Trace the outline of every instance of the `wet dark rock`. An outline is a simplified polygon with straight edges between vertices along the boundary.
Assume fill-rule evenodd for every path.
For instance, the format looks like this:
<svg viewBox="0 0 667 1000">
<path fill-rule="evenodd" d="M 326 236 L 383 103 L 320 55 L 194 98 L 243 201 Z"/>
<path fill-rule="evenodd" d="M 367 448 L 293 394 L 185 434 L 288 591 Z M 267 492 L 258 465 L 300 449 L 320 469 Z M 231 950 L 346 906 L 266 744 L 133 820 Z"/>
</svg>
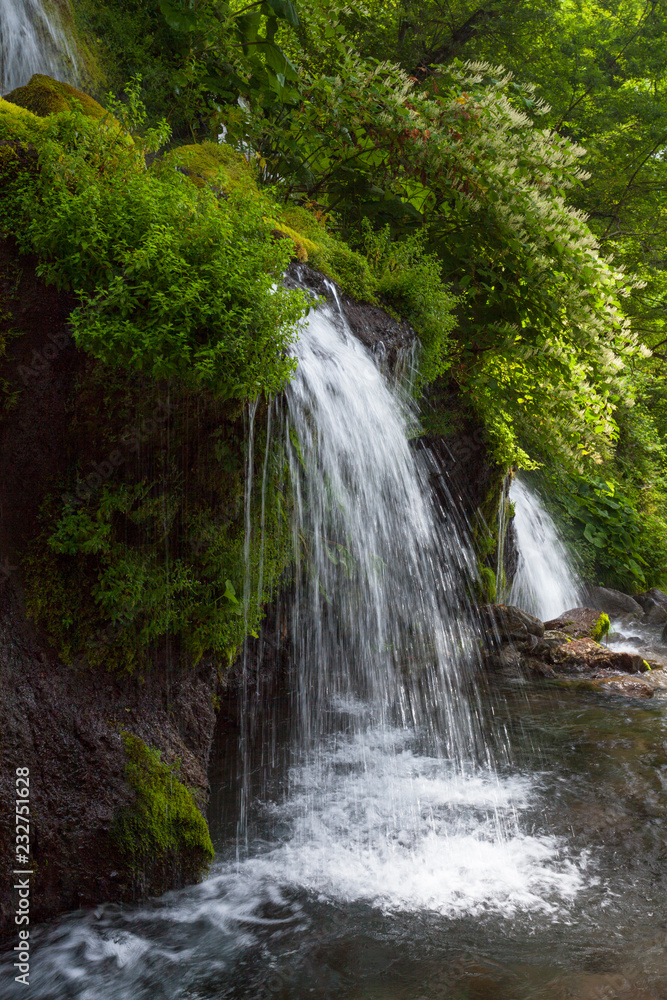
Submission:
<svg viewBox="0 0 667 1000">
<path fill-rule="evenodd" d="M 586 637 L 591 638 L 595 637 L 599 630 L 600 611 L 589 608 L 575 608 L 564 612 L 556 618 L 545 623 L 545 629 L 561 631 L 571 638 L 578 639 Z"/>
<path fill-rule="evenodd" d="M 497 635 L 501 641 L 528 640 L 531 636 L 539 639 L 545 634 L 545 625 L 536 617 L 516 607 L 497 604 L 484 605 L 480 610 L 480 615 L 486 631 Z"/>
<path fill-rule="evenodd" d="M 642 606 L 645 615 L 644 619 L 647 624 L 654 625 L 663 625 L 667 624 L 667 594 L 656 588 L 654 588 L 646 592 L 636 595 L 637 602 Z"/>
<path fill-rule="evenodd" d="M 641 655 L 627 652 L 617 652 L 599 644 L 590 638 L 582 637 L 563 644 L 551 651 L 551 662 L 559 673 L 595 674 L 601 671 L 635 674 L 647 671 L 648 665 Z"/>
<path fill-rule="evenodd" d="M 548 661 L 552 651 L 570 640 L 570 638 L 566 632 L 555 630 L 545 630 L 544 635 L 531 648 L 525 650 L 535 657 L 542 657 Z"/>
<path fill-rule="evenodd" d="M 636 676 L 618 677 L 596 678 L 591 683 L 595 689 L 607 693 L 621 695 L 625 697 L 646 699 L 654 697 L 654 688 L 645 680 Z"/>
<path fill-rule="evenodd" d="M 639 603 L 645 612 L 649 611 L 653 607 L 657 605 L 667 607 L 667 594 L 656 587 L 645 592 L 635 595 L 636 602 Z"/>
<path fill-rule="evenodd" d="M 533 674 L 549 679 L 556 677 L 556 673 L 552 665 L 546 661 L 535 657 L 528 656 L 523 659 L 523 667 Z"/>
<path fill-rule="evenodd" d="M 502 670 L 507 673 L 515 675 L 519 673 L 524 664 L 524 657 L 523 652 L 519 645 L 510 643 L 488 653 L 485 659 L 485 664 L 487 669 L 496 670 Z"/>
<path fill-rule="evenodd" d="M 350 328 L 356 337 L 377 356 L 381 364 L 386 364 L 390 371 L 394 369 L 400 357 L 414 345 L 416 334 L 408 324 L 391 316 L 379 306 L 368 303 L 360 303 L 341 291 L 337 290 L 339 304 Z M 325 276 L 304 264 L 293 262 L 288 269 L 286 283 L 292 287 L 305 287 L 319 297 L 324 298 L 331 303 L 335 302 L 334 285 Z"/>
<path fill-rule="evenodd" d="M 587 586 L 583 595 L 587 605 L 591 608 L 606 612 L 610 616 L 616 616 L 624 614 L 629 614 L 641 617 L 644 612 L 640 603 L 635 599 L 617 590 L 596 586 Z"/>
</svg>

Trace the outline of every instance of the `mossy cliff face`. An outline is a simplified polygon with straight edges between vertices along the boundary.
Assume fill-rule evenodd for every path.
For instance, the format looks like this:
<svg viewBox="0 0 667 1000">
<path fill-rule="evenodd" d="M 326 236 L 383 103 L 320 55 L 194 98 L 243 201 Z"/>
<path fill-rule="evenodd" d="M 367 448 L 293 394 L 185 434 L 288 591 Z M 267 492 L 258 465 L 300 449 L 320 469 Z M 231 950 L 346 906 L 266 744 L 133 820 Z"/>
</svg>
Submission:
<svg viewBox="0 0 667 1000">
<path fill-rule="evenodd" d="M 207 826 L 190 790 L 178 778 L 180 767 L 176 765 L 170 767 L 162 762 L 160 753 L 129 733 L 122 733 L 122 740 L 127 755 L 126 778 L 135 793 L 135 801 L 117 812 L 110 836 L 124 861 L 124 873 L 136 882 L 147 883 L 153 888 L 161 881 L 167 885 L 171 882 L 173 869 L 185 865 L 184 876 L 189 881 L 194 881 L 205 871 L 214 854 Z"/>
<path fill-rule="evenodd" d="M 289 503 L 280 448 L 266 450 L 266 402 L 254 403 L 255 447 L 267 465 L 267 495 L 245 505 L 248 409 L 242 393 L 225 392 L 211 355 L 217 344 L 203 339 L 204 317 L 197 313 L 184 353 L 211 348 L 197 378 L 178 374 L 178 355 L 160 373 L 142 370 L 141 359 L 101 357 L 87 340 L 90 313 L 81 323 L 82 344 L 73 323 L 83 297 L 71 289 L 88 288 L 88 302 L 129 270 L 125 250 L 99 200 L 85 202 L 100 154 L 121 171 L 117 183 L 142 184 L 146 166 L 133 160 L 133 146 L 108 119 L 86 117 L 79 106 L 47 115 L 0 100 L 0 199 L 3 203 L 0 249 L 0 591 L 0 684 L 7 693 L 0 706 L 3 810 L 10 804 L 15 767 L 30 767 L 34 825 L 34 920 L 99 900 L 130 899 L 182 885 L 205 871 L 211 851 L 202 812 L 209 794 L 206 772 L 218 690 L 245 634 L 259 625 L 264 598 L 286 566 Z M 247 263 L 210 256 L 209 265 L 234 268 L 225 286 L 231 331 L 248 329 L 245 342 L 220 333 L 225 351 L 252 349 L 254 293 Z M 207 190 L 201 197 L 189 178 L 175 172 L 185 213 L 205 227 L 234 221 L 236 208 Z M 271 227 L 262 221 L 262 204 L 244 211 L 242 192 L 232 192 L 255 261 L 282 269 L 289 257 L 282 248 L 272 257 Z M 133 337 L 156 330 L 147 301 L 131 286 Z M 137 244 L 150 229 L 150 211 L 162 191 L 148 185 L 151 203 L 138 201 L 139 215 L 131 220 Z M 3 870 L 11 871 L 13 846 L 5 826 L 0 839 Z M 57 236 L 48 226 L 79 199 L 77 211 Z M 117 331 L 128 316 L 125 301 L 111 308 Z M 257 277 L 257 296 L 270 296 L 271 273 Z M 9 927 L 11 899 L 2 899 L 0 934 Z M 249 564 L 244 556 L 246 519 L 254 529 Z M 42 159 L 48 142 L 55 143 L 54 175 Z M 242 594 L 247 581 L 254 597 L 244 615 Z M 273 378 L 264 355 L 254 370 Z M 242 354 L 238 369 L 248 370 L 254 359 Z M 259 589 L 259 538 L 265 541 Z M 156 368 L 165 357 L 162 344 L 154 353 Z M 69 227 L 70 248 L 59 253 Z M 231 167 L 244 170 L 237 156 Z"/>
</svg>

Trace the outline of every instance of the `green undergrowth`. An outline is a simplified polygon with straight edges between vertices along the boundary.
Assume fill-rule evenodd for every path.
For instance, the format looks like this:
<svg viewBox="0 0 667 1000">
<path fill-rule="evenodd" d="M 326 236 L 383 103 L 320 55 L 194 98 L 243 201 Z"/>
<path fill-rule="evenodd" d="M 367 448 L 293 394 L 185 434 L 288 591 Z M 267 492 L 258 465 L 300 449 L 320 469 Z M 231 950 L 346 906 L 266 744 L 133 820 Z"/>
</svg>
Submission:
<svg viewBox="0 0 667 1000">
<path fill-rule="evenodd" d="M 160 753 L 137 737 L 124 731 L 122 737 L 127 759 L 125 771 L 126 779 L 135 794 L 135 801 L 117 812 L 110 834 L 110 839 L 121 855 L 130 875 L 134 881 L 140 881 L 146 870 L 171 870 L 176 863 L 184 868 L 189 879 L 195 879 L 202 874 L 213 859 L 214 853 L 206 823 L 194 800 L 192 793 L 178 778 L 178 767 L 170 767 L 162 761 Z"/>
<path fill-rule="evenodd" d="M 195 664 L 203 655 L 213 655 L 223 668 L 231 662 L 247 633 L 256 631 L 278 580 L 290 561 L 291 545 L 289 522 L 291 499 L 286 476 L 286 457 L 279 441 L 270 441 L 267 454 L 267 409 L 263 403 L 256 410 L 254 444 L 267 489 L 253 488 L 249 508 L 245 499 L 247 449 L 243 407 L 205 394 L 192 394 L 169 383 L 153 387 L 146 378 L 115 372 L 96 362 L 79 382 L 71 424 L 69 450 L 78 458 L 42 507 L 42 531 L 32 544 L 26 563 L 26 600 L 29 613 L 45 626 L 64 659 L 71 662 L 80 659 L 125 671 L 147 669 L 152 657 L 172 656 L 184 664 Z M 250 518 L 250 543 L 246 552 L 246 518 Z"/>
<path fill-rule="evenodd" d="M 589 581 L 630 593 L 640 592 L 651 587 L 665 587 L 667 583 L 667 523 L 664 517 L 660 485 L 644 479 L 639 469 L 634 476 L 625 476 L 619 462 L 602 467 L 596 474 L 574 474 L 546 467 L 536 474 L 536 481 L 584 577 Z"/>
</svg>

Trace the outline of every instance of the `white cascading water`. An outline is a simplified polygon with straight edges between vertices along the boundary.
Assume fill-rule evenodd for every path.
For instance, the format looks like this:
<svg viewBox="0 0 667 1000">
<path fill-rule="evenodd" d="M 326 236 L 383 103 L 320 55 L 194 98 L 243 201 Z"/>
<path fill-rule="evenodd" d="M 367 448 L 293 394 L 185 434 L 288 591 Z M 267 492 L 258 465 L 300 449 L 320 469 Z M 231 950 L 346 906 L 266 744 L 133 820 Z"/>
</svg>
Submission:
<svg viewBox="0 0 667 1000">
<path fill-rule="evenodd" d="M 57 4 L 50 0 L 0 0 L 0 94 L 6 94 L 15 88 L 26 84 L 34 73 L 40 73 L 68 82 L 76 81 L 78 74 L 77 51 L 71 36 L 63 25 Z"/>
<path fill-rule="evenodd" d="M 245 796 L 251 813 L 243 833 L 247 863 L 256 873 L 347 899 L 360 899 L 391 908 L 431 908 L 444 913 L 497 907 L 511 910 L 530 903 L 541 907 L 541 891 L 550 894 L 561 875 L 550 868 L 553 843 L 521 833 L 517 815 L 531 797 L 522 778 L 499 779 L 493 757 L 503 754 L 502 741 L 496 738 L 494 753 L 483 735 L 476 694 L 476 625 L 466 596 L 474 565 L 470 543 L 451 509 L 444 518 L 433 503 L 424 456 L 409 445 L 415 422 L 404 387 L 386 380 L 371 353 L 349 332 L 340 308 L 326 305 L 311 313 L 296 347 L 299 368 L 287 393 L 285 432 L 296 504 L 293 525 L 297 580 L 290 607 L 293 648 L 291 748 L 288 785 L 279 804 L 263 788 Z M 277 849 L 253 858 L 253 833 L 266 841 L 268 826 L 290 833 Z"/>
<path fill-rule="evenodd" d="M 537 493 L 529 489 L 521 480 L 514 478 L 510 486 L 509 497 L 514 506 L 514 528 L 518 560 L 515 573 L 506 603 L 519 607 L 545 621 L 555 618 L 564 611 L 580 605 L 580 585 L 573 563 L 552 519 L 544 507 Z"/>
<path fill-rule="evenodd" d="M 370 352 L 350 333 L 339 309 L 325 305 L 311 311 L 296 348 L 299 365 L 281 414 L 295 500 L 293 527 L 297 567 L 290 614 L 293 657 L 288 687 L 292 698 L 282 736 L 269 699 L 247 684 L 240 835 L 204 883 L 135 911 L 103 907 L 93 915 L 68 919 L 37 941 L 31 995 L 40 1000 L 60 996 L 93 1000 L 135 1000 L 146 997 L 251 996 L 251 992 L 218 992 L 210 976 L 224 977 L 236 957 L 253 948 L 266 925 L 289 928 L 304 922 L 301 899 L 316 907 L 334 904 L 344 913 L 438 914 L 448 919 L 536 912 L 554 921 L 583 886 L 580 863 L 567 858 L 557 837 L 522 829 L 522 814 L 539 804 L 539 791 L 528 777 L 508 774 L 499 734 L 491 741 L 477 705 L 475 625 L 466 595 L 473 564 L 466 535 L 457 529 L 453 511 L 439 512 L 432 499 L 425 455 L 409 445 L 414 418 L 402 387 L 386 381 Z M 257 469 L 253 489 L 266 488 L 267 457 L 251 455 Z M 274 429 L 282 424 L 275 406 L 270 415 Z"/>
</svg>

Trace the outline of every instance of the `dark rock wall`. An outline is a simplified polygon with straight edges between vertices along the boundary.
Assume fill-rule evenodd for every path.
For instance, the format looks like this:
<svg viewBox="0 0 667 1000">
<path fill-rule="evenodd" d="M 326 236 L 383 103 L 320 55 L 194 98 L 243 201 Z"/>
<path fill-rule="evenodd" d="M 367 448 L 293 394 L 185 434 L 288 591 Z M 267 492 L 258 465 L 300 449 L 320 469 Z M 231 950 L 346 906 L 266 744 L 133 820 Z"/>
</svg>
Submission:
<svg viewBox="0 0 667 1000">
<path fill-rule="evenodd" d="M 120 733 L 126 729 L 160 750 L 167 764 L 179 758 L 182 781 L 192 788 L 202 807 L 208 796 L 206 768 L 215 721 L 213 698 L 219 684 L 217 670 L 209 661 L 183 676 L 176 664 L 164 662 L 137 678 L 81 663 L 63 664 L 40 629 L 28 619 L 24 608 L 21 565 L 28 543 L 39 531 L 38 512 L 45 495 L 72 457 L 68 452 L 69 407 L 83 361 L 68 335 L 66 323 L 73 302 L 39 282 L 30 259 L 18 261 L 12 244 L 0 242 L 0 287 L 6 350 L 0 373 L 7 387 L 18 394 L 0 422 L 0 816 L 0 855 L 4 886 L 0 899 L 0 938 L 8 934 L 14 901 L 10 891 L 14 852 L 14 783 L 16 767 L 30 767 L 33 881 L 31 919 L 39 921 L 61 911 L 105 900 L 133 897 L 140 887 L 121 882 L 115 870 L 121 868 L 108 835 L 116 812 L 134 798 L 125 778 L 126 757 Z M 182 884 L 186 873 L 176 870 L 143 887 L 151 893 Z"/>
</svg>

